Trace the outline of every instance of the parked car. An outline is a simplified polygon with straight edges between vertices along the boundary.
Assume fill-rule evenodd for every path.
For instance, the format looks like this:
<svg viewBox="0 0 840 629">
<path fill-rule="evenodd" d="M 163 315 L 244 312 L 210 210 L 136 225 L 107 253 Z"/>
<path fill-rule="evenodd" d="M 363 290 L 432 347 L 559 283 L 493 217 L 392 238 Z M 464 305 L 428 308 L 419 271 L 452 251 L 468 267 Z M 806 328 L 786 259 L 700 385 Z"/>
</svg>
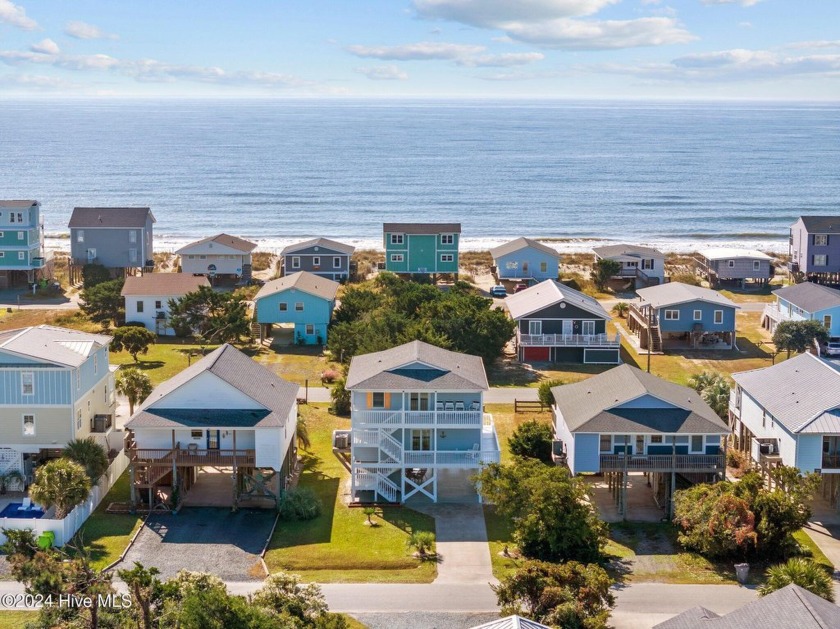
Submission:
<svg viewBox="0 0 840 629">
<path fill-rule="evenodd" d="M 501 285 L 495 285 L 489 291 L 491 296 L 494 297 L 503 298 L 507 296 L 507 292 L 505 286 Z"/>
<path fill-rule="evenodd" d="M 840 341 L 829 341 L 826 347 L 825 353 L 829 356 L 840 356 Z"/>
<path fill-rule="evenodd" d="M 529 286 L 525 283 L 520 283 L 515 286 L 514 293 L 517 293 L 526 290 Z"/>
</svg>

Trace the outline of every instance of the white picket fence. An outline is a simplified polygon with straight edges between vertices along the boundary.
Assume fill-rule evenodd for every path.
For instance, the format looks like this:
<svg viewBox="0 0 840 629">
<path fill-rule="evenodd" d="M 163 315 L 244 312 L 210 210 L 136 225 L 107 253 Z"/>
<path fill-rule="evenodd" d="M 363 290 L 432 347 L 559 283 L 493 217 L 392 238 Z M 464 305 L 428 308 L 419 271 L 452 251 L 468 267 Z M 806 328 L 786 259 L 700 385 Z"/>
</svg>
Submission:
<svg viewBox="0 0 840 629">
<path fill-rule="evenodd" d="M 55 519 L 48 516 L 55 514 L 53 508 L 49 509 L 41 519 L 27 518 L 0 518 L 0 529 L 10 529 L 19 530 L 32 529 L 36 537 L 46 531 L 52 531 L 55 535 L 55 546 L 62 546 L 70 540 L 99 505 L 110 489 L 128 466 L 129 460 L 122 450 L 110 465 L 96 486 L 92 488 L 86 500 L 75 508 L 63 519 Z M 0 532 L 0 543 L 6 542 L 6 536 Z"/>
</svg>

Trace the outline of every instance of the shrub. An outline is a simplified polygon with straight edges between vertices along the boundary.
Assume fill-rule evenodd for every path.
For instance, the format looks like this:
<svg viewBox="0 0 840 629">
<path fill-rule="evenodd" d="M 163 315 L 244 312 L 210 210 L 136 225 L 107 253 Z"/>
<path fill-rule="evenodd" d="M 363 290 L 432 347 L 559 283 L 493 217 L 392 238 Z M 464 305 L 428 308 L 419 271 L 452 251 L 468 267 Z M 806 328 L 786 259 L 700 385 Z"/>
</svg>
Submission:
<svg viewBox="0 0 840 629">
<path fill-rule="evenodd" d="M 553 431 L 551 425 L 545 422 L 537 420 L 529 420 L 518 427 L 508 441 L 511 453 L 518 456 L 537 459 L 545 463 L 552 463 L 552 447 Z"/>
<path fill-rule="evenodd" d="M 330 391 L 330 395 L 332 400 L 332 409 L 335 414 L 345 416 L 350 414 L 351 408 L 351 395 L 349 390 L 345 388 L 346 379 L 341 377 Z"/>
<path fill-rule="evenodd" d="M 790 584 L 795 584 L 822 598 L 834 602 L 833 580 L 825 569 L 811 560 L 802 558 L 793 558 L 784 563 L 771 566 L 766 573 L 767 581 L 759 589 L 760 596 L 765 596 Z"/>
<path fill-rule="evenodd" d="M 328 369 L 323 371 L 320 376 L 322 383 L 331 384 L 335 382 L 340 376 L 340 372 L 334 369 Z"/>
<path fill-rule="evenodd" d="M 670 276 L 671 282 L 677 282 L 696 286 L 700 286 L 701 284 L 700 278 L 696 274 L 690 273 L 679 273 Z"/>
<path fill-rule="evenodd" d="M 545 406 L 551 407 L 555 402 L 553 393 L 551 389 L 564 383 L 560 380 L 547 380 L 540 383 L 538 390 L 538 400 Z"/>
<path fill-rule="evenodd" d="M 435 538 L 434 534 L 429 531 L 419 531 L 411 534 L 406 542 L 408 548 L 415 548 L 417 552 L 420 556 L 425 556 L 434 548 Z"/>
<path fill-rule="evenodd" d="M 732 448 L 728 448 L 726 455 L 727 466 L 739 470 L 745 470 L 748 466 L 747 456 L 739 450 Z"/>
<path fill-rule="evenodd" d="M 286 491 L 280 500 L 278 506 L 278 510 L 282 519 L 287 520 L 310 520 L 319 516 L 322 511 L 322 502 L 315 492 L 308 488 L 303 487 Z"/>
<path fill-rule="evenodd" d="M 606 258 L 596 261 L 593 265 L 593 279 L 598 289 L 602 291 L 605 290 L 610 279 L 621 271 L 621 263 L 616 260 Z"/>
</svg>

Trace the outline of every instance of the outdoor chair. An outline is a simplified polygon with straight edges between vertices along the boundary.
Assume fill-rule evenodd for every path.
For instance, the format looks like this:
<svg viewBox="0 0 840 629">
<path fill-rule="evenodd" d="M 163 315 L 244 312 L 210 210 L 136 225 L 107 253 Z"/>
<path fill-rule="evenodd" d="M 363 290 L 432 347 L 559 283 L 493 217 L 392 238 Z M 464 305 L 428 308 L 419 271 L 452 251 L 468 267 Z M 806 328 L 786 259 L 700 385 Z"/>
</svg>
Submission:
<svg viewBox="0 0 840 629">
<path fill-rule="evenodd" d="M 458 411 L 464 411 L 465 409 L 465 405 L 463 401 L 459 401 L 455 403 L 455 410 Z"/>
<path fill-rule="evenodd" d="M 441 401 L 437 401 L 436 404 L 436 411 L 443 411 L 444 409 L 444 403 Z"/>
<path fill-rule="evenodd" d="M 448 401 L 444 403 L 445 410 L 448 411 L 454 411 L 455 409 L 454 402 L 450 401 Z"/>
<path fill-rule="evenodd" d="M 477 401 L 473 401 L 470 405 L 470 411 L 479 411 L 480 409 L 480 403 Z"/>
<path fill-rule="evenodd" d="M 27 511 L 32 509 L 33 508 L 32 501 L 30 497 L 23 497 L 21 508 L 20 506 L 18 510 L 21 511 Z"/>
</svg>

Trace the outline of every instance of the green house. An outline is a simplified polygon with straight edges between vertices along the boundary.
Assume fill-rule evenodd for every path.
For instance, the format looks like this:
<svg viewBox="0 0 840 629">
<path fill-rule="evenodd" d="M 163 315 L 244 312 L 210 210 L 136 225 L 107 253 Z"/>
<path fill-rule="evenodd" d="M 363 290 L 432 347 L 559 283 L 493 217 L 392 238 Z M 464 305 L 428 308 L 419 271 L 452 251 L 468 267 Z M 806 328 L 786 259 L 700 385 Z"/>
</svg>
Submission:
<svg viewBox="0 0 840 629">
<path fill-rule="evenodd" d="M 386 257 L 385 270 L 398 274 L 452 274 L 457 278 L 459 266 L 459 242 L 461 230 L 461 223 L 385 223 L 383 228 Z"/>
</svg>

